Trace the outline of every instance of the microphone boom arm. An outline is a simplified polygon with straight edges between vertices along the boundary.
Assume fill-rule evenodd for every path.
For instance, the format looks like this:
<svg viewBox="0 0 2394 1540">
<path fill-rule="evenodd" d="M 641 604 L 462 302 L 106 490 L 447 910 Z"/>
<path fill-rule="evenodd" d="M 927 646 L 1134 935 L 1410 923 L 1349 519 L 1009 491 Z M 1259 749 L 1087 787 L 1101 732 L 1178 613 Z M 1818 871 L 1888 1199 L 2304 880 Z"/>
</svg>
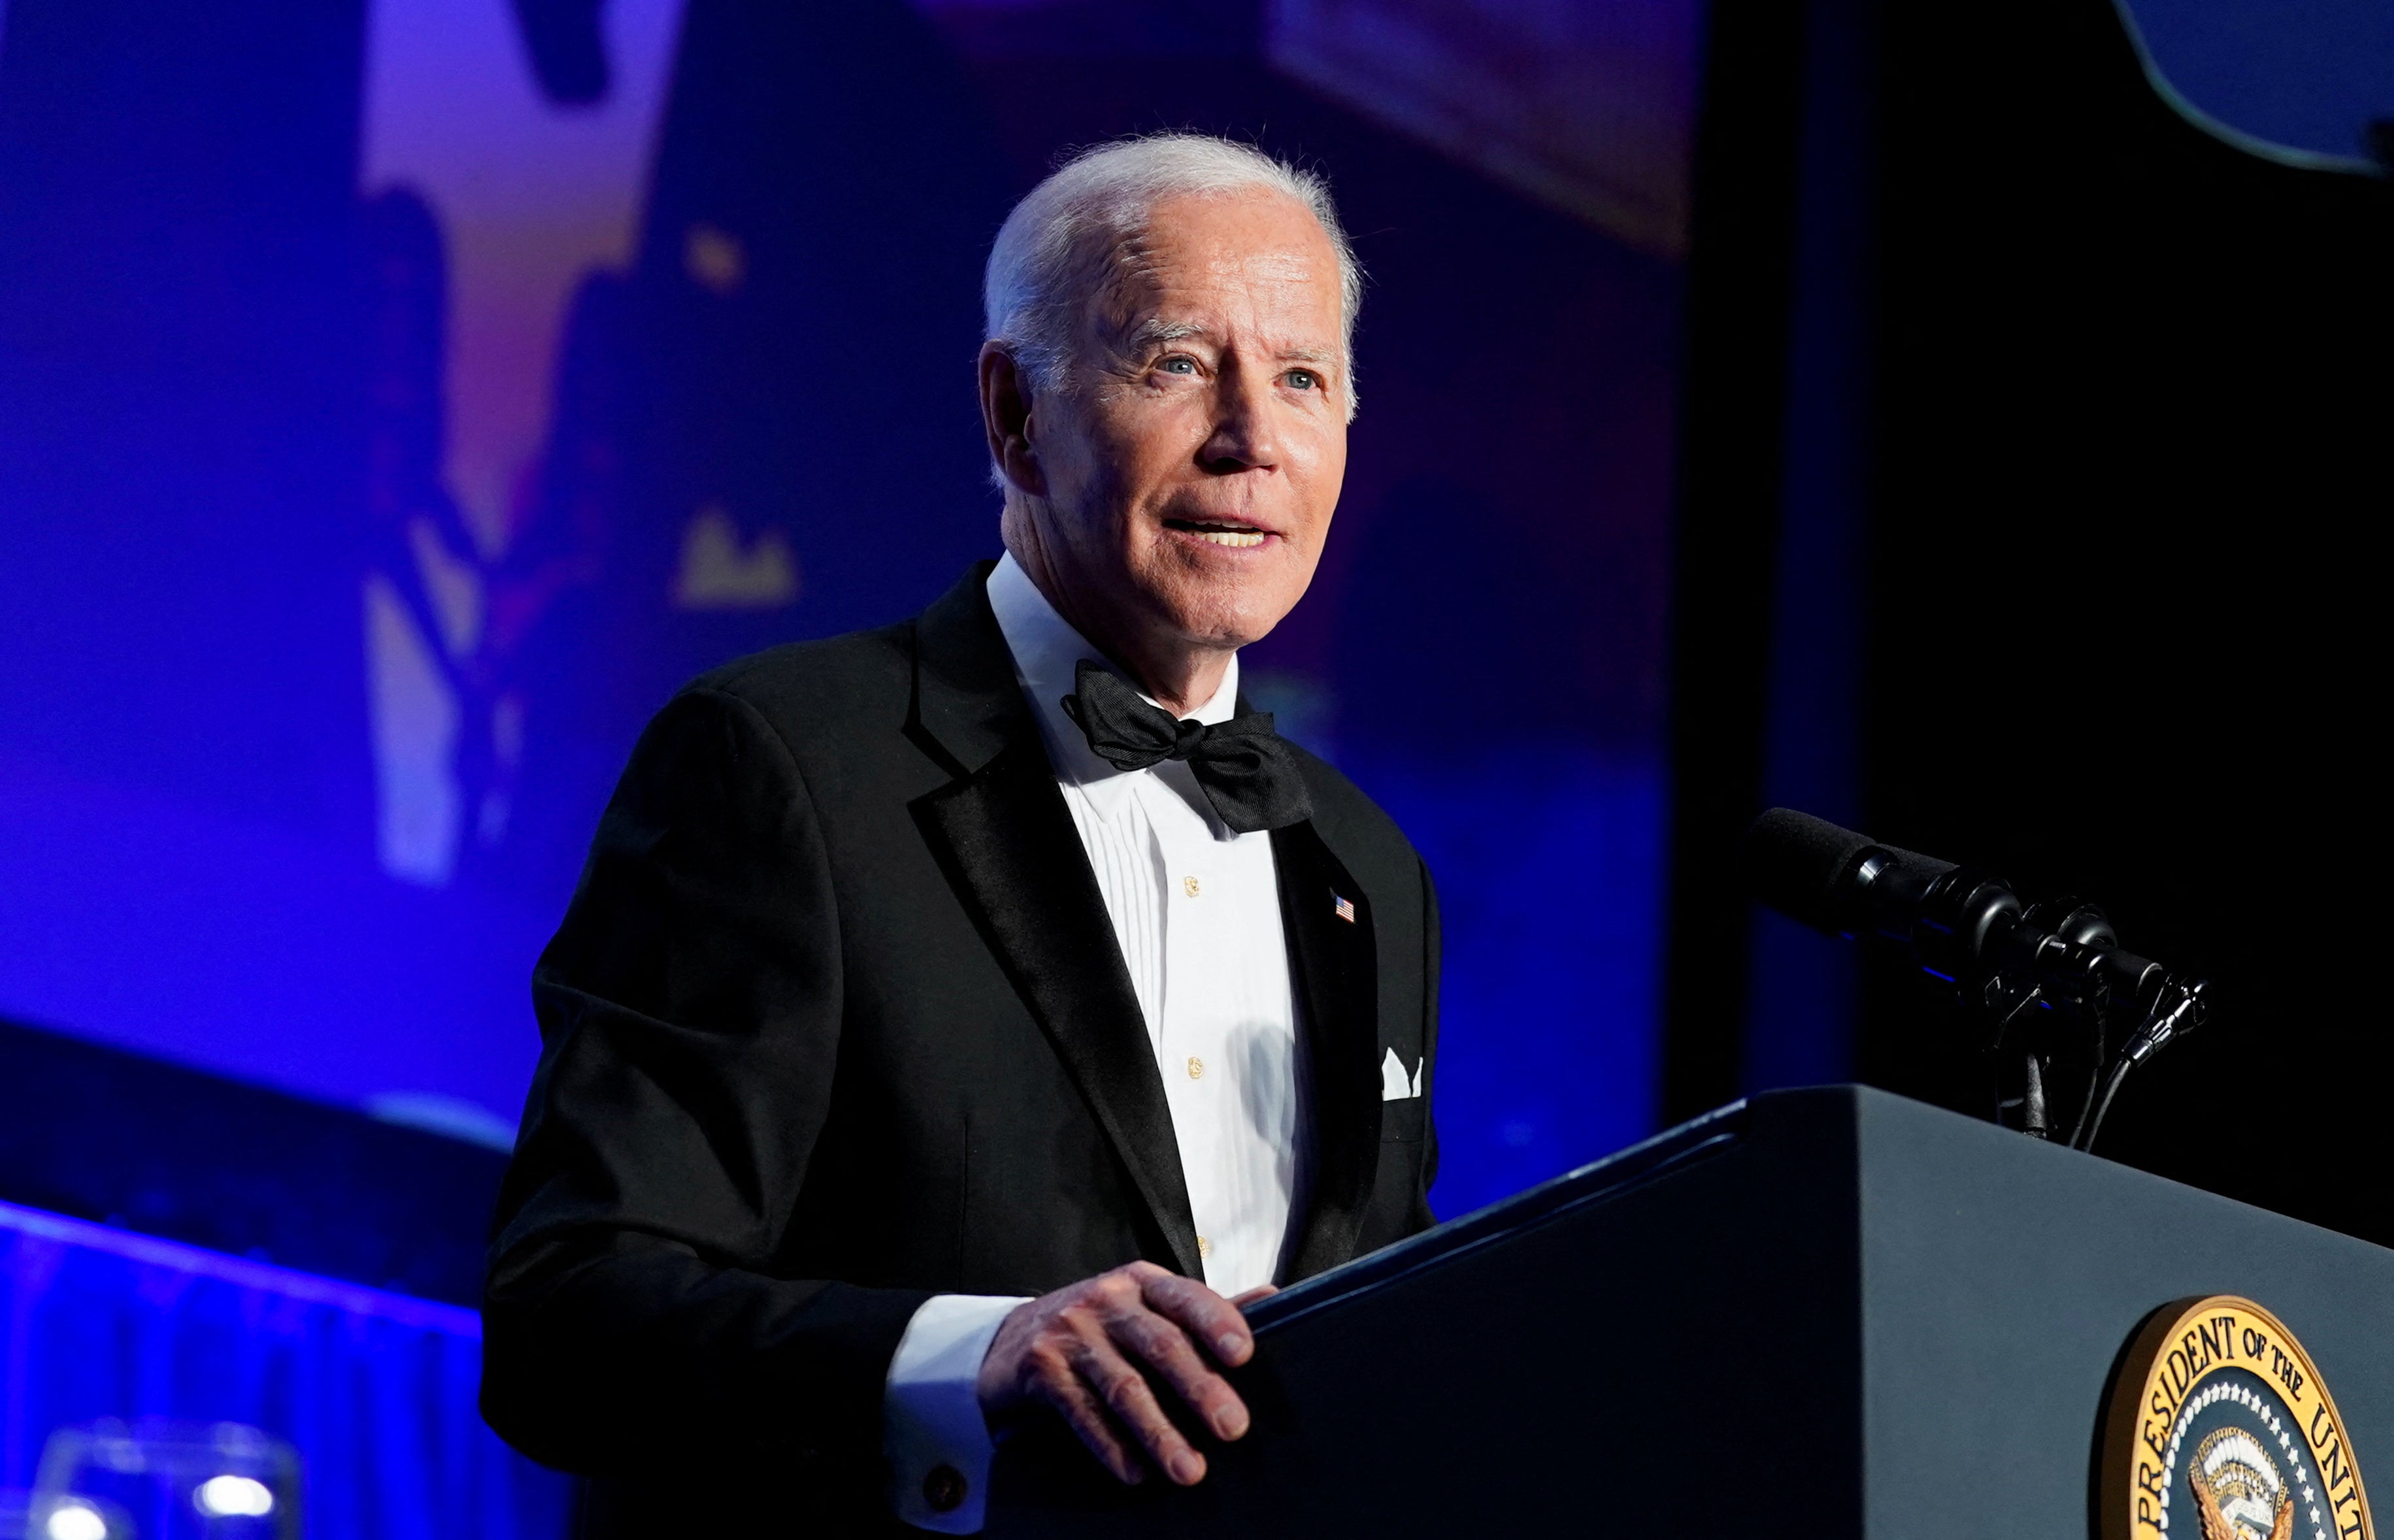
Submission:
<svg viewBox="0 0 2394 1540">
<path fill-rule="evenodd" d="M 1758 899 L 1805 923 L 1855 939 L 1873 934 L 1906 946 L 1923 971 L 1953 985 L 1962 1002 L 1993 1020 L 1990 1051 L 2001 1054 L 2011 1038 L 2021 1095 L 1997 1107 L 2020 1106 L 2022 1131 L 2050 1138 L 2047 1102 L 2057 1051 L 2038 1046 L 2040 1017 L 2048 1011 L 2083 1025 L 2072 1057 L 2084 1056 L 2085 1088 L 2067 1141 L 2076 1149 L 2089 1149 L 2125 1075 L 2208 1014 L 2207 986 L 2122 949 L 2107 919 L 2094 907 L 2070 898 L 2026 907 L 2007 884 L 1990 873 L 1885 845 L 1793 810 L 1774 809 L 1756 820 L 1745 838 L 1747 877 Z"/>
</svg>

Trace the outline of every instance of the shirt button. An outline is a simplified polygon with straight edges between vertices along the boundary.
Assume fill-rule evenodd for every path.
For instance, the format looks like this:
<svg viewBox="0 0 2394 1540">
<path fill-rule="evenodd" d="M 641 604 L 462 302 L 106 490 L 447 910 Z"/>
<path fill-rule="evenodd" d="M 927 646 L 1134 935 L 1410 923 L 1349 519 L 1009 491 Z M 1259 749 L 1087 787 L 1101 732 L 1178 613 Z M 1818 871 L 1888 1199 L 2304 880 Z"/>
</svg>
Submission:
<svg viewBox="0 0 2394 1540">
<path fill-rule="evenodd" d="M 935 1512 L 943 1513 L 951 1512 L 962 1504 L 967 1494 L 967 1484 L 964 1476 L 951 1465 L 942 1463 L 934 1467 L 925 1477 L 923 1488 L 926 1502 Z"/>
<path fill-rule="evenodd" d="M 1192 898 L 1200 896 L 1201 889 L 1200 878 L 1191 875 L 1182 878 L 1182 887 L 1186 895 Z"/>
<path fill-rule="evenodd" d="M 1201 1057 L 1191 1055 L 1187 1062 L 1187 1070 L 1190 1077 L 1193 1080 L 1202 1078 L 1204 1071 L 1204 1065 Z"/>
</svg>

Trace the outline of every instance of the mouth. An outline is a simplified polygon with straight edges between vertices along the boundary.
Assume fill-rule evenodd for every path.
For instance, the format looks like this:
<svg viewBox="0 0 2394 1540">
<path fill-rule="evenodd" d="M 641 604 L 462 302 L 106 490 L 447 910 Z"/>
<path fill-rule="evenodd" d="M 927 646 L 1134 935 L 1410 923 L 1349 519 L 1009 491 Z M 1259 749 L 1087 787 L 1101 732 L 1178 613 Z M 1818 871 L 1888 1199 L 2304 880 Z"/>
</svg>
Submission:
<svg viewBox="0 0 2394 1540">
<path fill-rule="evenodd" d="M 1245 549 L 1260 547 L 1272 538 L 1269 531 L 1249 525 L 1225 521 L 1168 518 L 1163 521 L 1165 528 L 1215 546 L 1231 549 Z"/>
</svg>

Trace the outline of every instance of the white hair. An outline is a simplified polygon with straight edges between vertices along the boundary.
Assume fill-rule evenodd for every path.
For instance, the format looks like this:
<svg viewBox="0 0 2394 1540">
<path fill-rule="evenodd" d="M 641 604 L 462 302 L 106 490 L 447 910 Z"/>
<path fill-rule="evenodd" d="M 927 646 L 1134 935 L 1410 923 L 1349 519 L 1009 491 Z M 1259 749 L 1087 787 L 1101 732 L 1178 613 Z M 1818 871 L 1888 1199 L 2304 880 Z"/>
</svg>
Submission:
<svg viewBox="0 0 2394 1540">
<path fill-rule="evenodd" d="M 1349 418 L 1356 407 L 1350 344 L 1364 280 L 1322 178 L 1237 141 L 1187 133 L 1165 133 L 1114 141 L 1078 152 L 1017 203 L 996 236 L 984 277 L 985 336 L 1008 351 L 1034 394 L 1057 387 L 1068 379 L 1087 303 L 1122 265 L 1156 203 L 1174 197 L 1219 195 L 1257 189 L 1279 192 L 1297 202 L 1315 216 L 1336 254 L 1340 274 L 1342 379 Z"/>
</svg>

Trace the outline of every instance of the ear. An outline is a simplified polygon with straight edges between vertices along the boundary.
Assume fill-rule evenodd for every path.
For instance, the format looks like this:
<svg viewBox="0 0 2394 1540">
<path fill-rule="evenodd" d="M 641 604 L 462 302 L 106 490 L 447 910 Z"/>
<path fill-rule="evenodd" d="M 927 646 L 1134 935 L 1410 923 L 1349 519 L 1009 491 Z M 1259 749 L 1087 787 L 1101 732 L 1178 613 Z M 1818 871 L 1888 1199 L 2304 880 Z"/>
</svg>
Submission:
<svg viewBox="0 0 2394 1540">
<path fill-rule="evenodd" d="M 996 342 L 985 343 L 979 357 L 979 394 L 986 437 L 991 457 L 1009 484 L 1025 494 L 1045 496 L 1045 478 L 1032 442 L 1033 402 L 1029 386 L 1011 354 Z"/>
</svg>

